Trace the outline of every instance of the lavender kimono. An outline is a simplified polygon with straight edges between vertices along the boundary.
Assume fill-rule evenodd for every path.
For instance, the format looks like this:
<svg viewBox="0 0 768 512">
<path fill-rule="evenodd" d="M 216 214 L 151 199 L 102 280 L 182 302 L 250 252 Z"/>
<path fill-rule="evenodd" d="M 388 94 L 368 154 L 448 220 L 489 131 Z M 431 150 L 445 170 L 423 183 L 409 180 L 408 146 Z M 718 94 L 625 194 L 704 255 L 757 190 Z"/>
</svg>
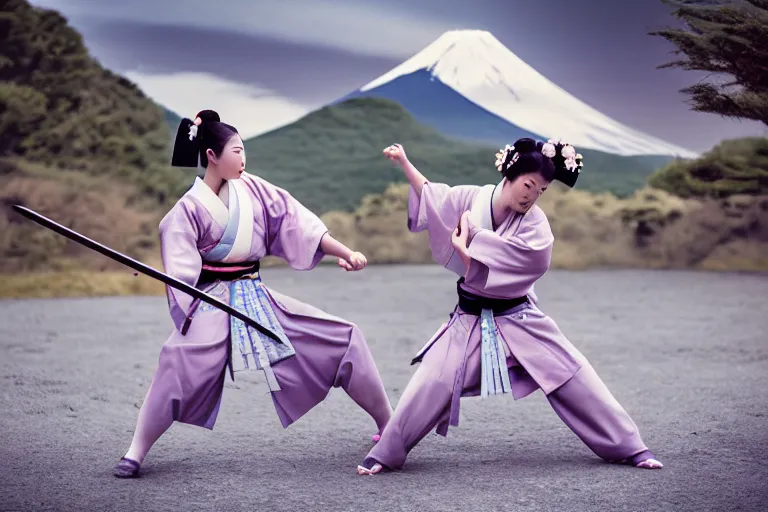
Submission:
<svg viewBox="0 0 768 512">
<path fill-rule="evenodd" d="M 142 415 L 160 424 L 172 420 L 212 429 L 217 416 L 227 367 L 233 379 L 237 371 L 264 370 L 277 413 L 285 428 L 325 398 L 331 387 L 341 387 L 383 428 L 392 410 L 374 360 L 357 325 L 269 289 L 257 275 L 246 275 L 234 280 L 216 279 L 201 285 L 199 276 L 207 268 L 246 268 L 267 255 L 280 256 L 296 270 L 310 270 L 319 263 L 323 255 L 319 247 L 327 229 L 320 219 L 304 207 L 287 192 L 255 176 L 244 173 L 240 179 L 226 182 L 218 196 L 199 178 L 160 223 L 163 262 L 167 273 L 191 285 L 197 285 L 219 299 L 245 312 L 278 335 L 282 343 L 277 343 L 221 311 L 172 288 L 167 289 L 170 312 L 176 328 L 162 348 L 158 366 L 143 407 Z"/>
<path fill-rule="evenodd" d="M 643 460 L 651 456 L 639 435 L 636 425 L 610 393 L 585 358 L 562 333 L 554 322 L 536 306 L 534 283 L 549 269 L 554 239 L 546 215 L 537 205 L 523 215 L 510 215 L 498 226 L 493 225 L 491 209 L 493 194 L 501 191 L 501 186 L 454 186 L 427 182 L 420 197 L 410 188 L 407 225 L 412 232 L 428 230 L 431 252 L 436 262 L 461 277 L 458 292 L 475 297 L 482 302 L 516 299 L 520 303 L 495 315 L 488 307 L 473 315 L 457 306 L 447 323 L 443 324 L 413 360 L 421 363 L 402 395 L 391 420 L 367 458 L 391 469 L 401 469 L 409 452 L 432 428 L 445 437 L 449 425 L 458 425 L 461 396 L 484 396 L 510 394 L 517 400 L 541 389 L 559 416 L 597 455 L 612 461 L 635 457 Z M 468 210 L 469 218 L 468 250 L 472 260 L 468 270 L 456 253 L 450 239 L 463 212 Z"/>
</svg>

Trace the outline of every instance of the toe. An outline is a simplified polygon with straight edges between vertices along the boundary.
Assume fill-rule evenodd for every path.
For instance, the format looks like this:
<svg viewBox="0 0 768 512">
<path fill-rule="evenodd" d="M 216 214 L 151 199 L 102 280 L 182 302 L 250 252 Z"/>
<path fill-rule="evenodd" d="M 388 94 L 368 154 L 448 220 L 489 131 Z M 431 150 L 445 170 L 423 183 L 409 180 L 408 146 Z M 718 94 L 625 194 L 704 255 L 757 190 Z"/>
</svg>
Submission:
<svg viewBox="0 0 768 512">
<path fill-rule="evenodd" d="M 663 468 L 663 464 L 657 460 L 653 459 L 647 459 L 636 465 L 639 467 L 647 469 L 658 469 Z"/>
</svg>

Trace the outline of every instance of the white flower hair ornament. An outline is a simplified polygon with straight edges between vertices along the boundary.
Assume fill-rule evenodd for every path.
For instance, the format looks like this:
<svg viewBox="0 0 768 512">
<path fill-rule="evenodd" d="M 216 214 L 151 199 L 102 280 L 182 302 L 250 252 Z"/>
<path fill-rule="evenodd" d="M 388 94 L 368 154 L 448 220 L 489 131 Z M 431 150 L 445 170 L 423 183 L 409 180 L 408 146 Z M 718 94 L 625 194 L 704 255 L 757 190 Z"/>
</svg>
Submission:
<svg viewBox="0 0 768 512">
<path fill-rule="evenodd" d="M 511 160 L 507 165 L 507 168 L 516 161 L 519 157 L 519 153 L 515 153 L 515 147 L 507 144 L 504 149 L 499 150 L 496 154 L 496 160 L 495 165 L 498 171 L 504 173 L 504 164 L 507 160 L 509 154 L 512 152 L 514 153 Z"/>
<path fill-rule="evenodd" d="M 550 144 L 555 148 L 555 154 L 551 157 L 556 168 L 556 173 L 555 178 L 570 187 L 574 186 L 581 172 L 583 158 L 581 154 L 577 153 L 576 148 L 568 143 L 560 141 L 555 142 L 551 140 L 545 145 Z"/>
<path fill-rule="evenodd" d="M 581 154 L 576 152 L 576 150 L 572 145 L 567 145 L 562 149 L 561 153 L 564 159 L 565 166 L 568 170 L 572 172 L 574 171 L 579 172 L 581 171 L 583 158 Z"/>
<path fill-rule="evenodd" d="M 189 140 L 192 141 L 197 135 L 198 131 L 198 127 L 202 122 L 201 118 L 197 117 L 196 117 L 192 125 L 190 126 L 189 131 Z"/>
<path fill-rule="evenodd" d="M 550 139 L 548 142 L 543 145 L 541 151 L 543 155 L 549 158 L 553 158 L 557 155 L 556 148 L 556 142 Z"/>
</svg>

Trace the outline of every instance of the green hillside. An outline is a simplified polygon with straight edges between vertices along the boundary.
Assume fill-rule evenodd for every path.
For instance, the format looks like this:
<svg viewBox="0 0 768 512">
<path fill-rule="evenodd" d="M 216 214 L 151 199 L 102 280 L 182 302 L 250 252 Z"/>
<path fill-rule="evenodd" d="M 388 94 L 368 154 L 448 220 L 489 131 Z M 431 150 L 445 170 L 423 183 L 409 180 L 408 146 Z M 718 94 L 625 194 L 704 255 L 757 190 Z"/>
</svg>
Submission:
<svg viewBox="0 0 768 512">
<path fill-rule="evenodd" d="M 139 192 L 162 201 L 180 192 L 179 173 L 167 167 L 168 133 L 163 110 L 150 101 L 135 84 L 107 70 L 90 57 L 80 34 L 68 25 L 66 19 L 57 12 L 33 7 L 25 0 L 5 0 L 0 15 L 0 130 L 0 157 L 6 160 L 5 169 L 23 173 L 29 162 L 53 169 L 57 172 L 82 172 L 94 176 L 109 176 L 126 180 L 137 186 Z"/>
<path fill-rule="evenodd" d="M 673 162 L 661 169 L 649 179 L 649 184 L 654 187 L 684 197 L 704 197 L 721 198 L 737 195 L 768 195 L 768 138 L 762 137 L 747 138 L 728 140 L 722 142 L 696 160 L 679 162 Z"/>
<path fill-rule="evenodd" d="M 161 107 L 163 111 L 164 117 L 169 128 L 169 131 L 171 135 L 171 141 L 175 137 L 179 124 L 182 118 L 174 112 L 165 107 Z"/>
<path fill-rule="evenodd" d="M 0 270 L 9 271 L 38 268 L 51 269 L 65 261 L 80 261 L 93 255 L 61 237 L 21 219 L 10 209 L 10 205 L 20 203 L 131 255 L 138 255 L 155 247 L 158 215 L 188 187 L 195 175 L 170 167 L 168 126 L 163 109 L 155 104 L 132 82 L 104 68 L 90 56 L 79 33 L 58 12 L 33 7 L 25 0 L 3 0 L 0 15 L 0 195 Z M 99 266 L 106 260 L 99 255 Z"/>
<path fill-rule="evenodd" d="M 175 133 L 179 123 L 181 121 L 181 117 L 172 111 L 162 106 L 163 111 L 166 121 L 173 131 L 175 135 Z"/>
<path fill-rule="evenodd" d="M 382 149 L 397 141 L 404 146 L 411 161 L 431 179 L 452 184 L 484 184 L 497 180 L 498 174 L 493 166 L 498 148 L 475 145 L 450 139 L 417 122 L 397 103 L 381 99 L 365 98 L 351 100 L 310 113 L 295 123 L 246 141 L 250 169 L 276 184 L 287 188 L 310 208 L 321 213 L 331 210 L 353 210 L 367 194 L 383 192 L 391 183 L 404 181 L 401 172 L 382 155 Z M 630 195 L 644 186 L 648 176 L 668 161 L 670 157 L 623 157 L 595 151 L 579 149 L 585 159 L 585 167 L 578 187 L 583 190 L 598 192 L 611 192 L 622 197 Z"/>
</svg>

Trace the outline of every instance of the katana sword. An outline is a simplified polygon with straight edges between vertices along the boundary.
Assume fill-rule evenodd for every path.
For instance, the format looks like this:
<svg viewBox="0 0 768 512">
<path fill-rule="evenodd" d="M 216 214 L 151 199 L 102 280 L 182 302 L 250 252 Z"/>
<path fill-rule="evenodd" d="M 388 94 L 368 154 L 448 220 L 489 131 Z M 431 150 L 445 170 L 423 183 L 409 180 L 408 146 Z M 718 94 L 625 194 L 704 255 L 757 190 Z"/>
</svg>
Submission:
<svg viewBox="0 0 768 512">
<path fill-rule="evenodd" d="M 193 297 L 209 304 L 239 319 L 279 343 L 283 343 L 277 335 L 237 309 L 200 290 L 121 253 L 107 247 L 49 219 L 25 207 L 18 205 L 13 205 L 13 209 L 27 218 L 65 237 L 106 256 L 135 270 L 164 283 Z"/>
</svg>

